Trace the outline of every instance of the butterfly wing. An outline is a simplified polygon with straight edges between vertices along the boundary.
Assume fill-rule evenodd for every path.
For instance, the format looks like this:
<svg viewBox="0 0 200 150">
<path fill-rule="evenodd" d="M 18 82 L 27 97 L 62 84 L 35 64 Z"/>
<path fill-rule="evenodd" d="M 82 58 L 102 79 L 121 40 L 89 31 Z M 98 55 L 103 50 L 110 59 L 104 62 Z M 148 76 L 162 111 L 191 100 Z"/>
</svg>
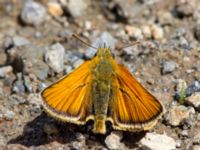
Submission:
<svg viewBox="0 0 200 150">
<path fill-rule="evenodd" d="M 113 82 L 112 100 L 111 101 L 109 107 L 110 113 L 110 117 L 107 119 L 112 122 L 113 126 L 113 128 L 121 130 L 137 131 L 144 130 L 148 130 L 153 127 L 156 123 L 157 122 L 157 118 L 161 115 L 163 111 L 163 107 L 158 100 L 147 91 L 129 72 L 123 65 L 118 65 L 116 71 L 116 76 Z"/>
<path fill-rule="evenodd" d="M 91 107 L 90 95 L 91 87 L 90 83 L 91 79 L 90 66 L 91 62 L 87 61 L 80 66 L 71 73 L 55 83 L 54 83 L 45 89 L 44 90 L 41 94 L 41 95 L 43 99 L 44 105 L 45 110 L 52 116 L 63 121 L 70 122 L 78 124 L 85 124 L 87 120 L 91 118 L 92 117 L 90 113 Z"/>
</svg>

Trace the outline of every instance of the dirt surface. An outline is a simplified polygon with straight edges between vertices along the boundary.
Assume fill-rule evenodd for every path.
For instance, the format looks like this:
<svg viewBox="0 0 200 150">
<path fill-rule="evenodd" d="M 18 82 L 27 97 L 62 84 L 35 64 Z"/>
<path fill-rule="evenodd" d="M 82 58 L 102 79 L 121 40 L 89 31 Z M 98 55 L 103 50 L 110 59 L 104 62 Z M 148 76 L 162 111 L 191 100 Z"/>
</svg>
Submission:
<svg viewBox="0 0 200 150">
<path fill-rule="evenodd" d="M 61 122 L 52 118 L 44 113 L 40 96 L 41 90 L 48 85 L 74 69 L 87 59 L 91 58 L 90 49 L 76 39 L 71 38 L 72 33 L 76 34 L 86 41 L 92 44 L 102 33 L 109 34 L 116 41 L 114 53 L 117 61 L 124 64 L 134 75 L 140 82 L 146 88 L 162 102 L 166 109 L 166 114 L 161 118 L 156 126 L 148 132 L 164 135 L 165 134 L 173 139 L 175 143 L 175 149 L 186 150 L 200 150 L 200 135 L 198 136 L 200 129 L 200 106 L 198 98 L 194 100 L 197 104 L 190 103 L 191 95 L 199 94 L 200 90 L 200 0 L 127 0 L 121 1 L 117 0 L 111 1 L 83 0 L 71 1 L 59 0 L 55 1 L 45 0 L 38 1 L 14 0 L 0 0 L 0 149 L 16 150 L 27 149 L 37 150 L 56 149 L 62 150 L 75 149 L 112 149 L 113 142 L 106 139 L 114 134 L 121 139 L 118 142 L 118 149 L 156 149 L 142 143 L 141 140 L 146 137 L 146 132 L 134 133 L 113 131 L 109 123 L 107 126 L 108 131 L 106 135 L 96 135 L 92 133 L 92 122 L 88 122 L 86 126 L 80 126 Z M 62 48 L 64 48 L 64 61 L 56 57 L 53 63 L 58 63 L 58 66 L 53 66 L 51 61 L 46 58 L 49 51 L 53 49 L 63 56 Z M 131 46 L 125 49 L 120 48 L 135 42 L 133 41 L 142 41 L 136 46 Z M 181 93 L 184 94 L 183 104 L 180 104 Z M 29 7 L 35 5 L 36 12 Z M 177 110 L 173 113 L 174 108 Z M 176 118 L 184 116 L 183 118 Z"/>
</svg>

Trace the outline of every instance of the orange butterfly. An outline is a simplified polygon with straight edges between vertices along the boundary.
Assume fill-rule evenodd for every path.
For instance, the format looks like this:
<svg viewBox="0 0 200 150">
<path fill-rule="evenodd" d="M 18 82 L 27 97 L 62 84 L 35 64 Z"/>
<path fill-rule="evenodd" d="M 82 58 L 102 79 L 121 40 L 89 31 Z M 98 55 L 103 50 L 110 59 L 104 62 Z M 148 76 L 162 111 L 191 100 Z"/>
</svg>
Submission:
<svg viewBox="0 0 200 150">
<path fill-rule="evenodd" d="M 92 59 L 85 62 L 71 73 L 65 76 L 45 89 L 41 94 L 43 99 L 45 111 L 52 116 L 63 121 L 83 125 L 89 120 L 93 120 L 94 122 L 93 133 L 106 134 L 106 121 L 110 121 L 114 129 L 129 131 L 133 131 L 149 130 L 156 124 L 164 109 L 160 102 L 145 89 L 131 74 L 123 65 L 116 63 L 112 56 L 110 48 L 98 48 L 96 56 Z"/>
</svg>

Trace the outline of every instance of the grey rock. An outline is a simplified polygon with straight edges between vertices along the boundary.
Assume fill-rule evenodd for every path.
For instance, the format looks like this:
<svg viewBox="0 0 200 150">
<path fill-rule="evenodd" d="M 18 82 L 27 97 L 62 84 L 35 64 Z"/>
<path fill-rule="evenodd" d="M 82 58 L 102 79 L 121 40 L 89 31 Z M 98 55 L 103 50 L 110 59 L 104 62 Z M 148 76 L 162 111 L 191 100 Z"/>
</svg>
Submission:
<svg viewBox="0 0 200 150">
<path fill-rule="evenodd" d="M 45 7 L 39 3 L 37 2 L 35 2 L 31 0 L 27 0 L 24 5 L 22 9 L 21 15 L 21 19 L 24 23 L 32 25 L 37 25 L 35 26 L 42 24 L 40 23 L 44 22 L 45 18 L 47 14 L 47 11 Z"/>
<path fill-rule="evenodd" d="M 26 99 L 25 99 L 22 97 L 18 95 L 15 94 L 11 94 L 13 95 L 9 96 L 9 100 L 13 105 L 17 105 L 26 103 Z"/>
<path fill-rule="evenodd" d="M 4 118 L 7 120 L 12 120 L 14 118 L 15 114 L 13 111 L 7 110 L 4 115 Z"/>
<path fill-rule="evenodd" d="M 106 146 L 110 149 L 121 149 L 121 144 L 120 140 L 121 140 L 123 136 L 122 137 L 122 132 L 115 132 L 117 131 L 113 132 L 109 135 L 106 137 L 105 142 Z"/>
<path fill-rule="evenodd" d="M 184 137 L 188 138 L 189 136 L 188 130 L 182 130 L 180 133 L 181 136 Z"/>
<path fill-rule="evenodd" d="M 193 148 L 193 150 L 200 150 L 200 145 L 194 145 Z"/>
<path fill-rule="evenodd" d="M 174 139 L 164 134 L 148 133 L 147 133 L 144 138 L 142 138 L 140 142 L 142 145 L 147 147 L 153 150 L 171 150 L 176 148 L 176 143 Z"/>
<path fill-rule="evenodd" d="M 200 41 L 200 25 L 197 25 L 194 29 L 194 35 L 197 40 Z"/>
<path fill-rule="evenodd" d="M 192 106 L 197 110 L 200 111 L 200 92 L 197 92 L 191 95 L 191 96 L 186 99 L 186 103 L 187 103 Z"/>
<path fill-rule="evenodd" d="M 33 74 L 40 80 L 44 80 L 48 76 L 49 68 L 47 64 L 43 62 L 43 58 L 45 49 L 39 48 L 34 45 L 30 44 L 26 44 L 28 45 L 19 46 L 8 50 L 8 61 L 12 66 L 16 72 L 23 72 L 23 74 Z"/>
<path fill-rule="evenodd" d="M 173 105 L 165 115 L 165 120 L 172 126 L 180 126 L 182 121 L 185 119 L 188 119 L 190 116 L 191 115 L 196 112 L 192 112 L 194 111 L 182 105 Z"/>
<path fill-rule="evenodd" d="M 22 80 L 18 80 L 14 82 L 13 86 L 12 91 L 21 95 L 25 93 L 25 88 L 24 84 Z"/>
<path fill-rule="evenodd" d="M 92 46 L 96 48 L 89 48 L 85 53 L 86 58 L 87 58 L 91 59 L 96 53 L 98 49 L 98 48 L 103 47 L 110 48 L 113 53 L 112 49 L 113 51 L 115 48 L 115 44 L 116 40 L 114 38 L 111 34 L 107 32 L 103 32 L 101 35 L 92 42 Z"/>
<path fill-rule="evenodd" d="M 176 70 L 174 69 L 176 69 L 178 65 L 173 61 L 165 61 L 164 63 L 163 61 L 162 68 L 162 73 L 165 74 L 170 73 L 174 71 Z"/>
<path fill-rule="evenodd" d="M 180 140 L 176 140 L 176 148 L 180 148 L 182 144 L 182 141 Z"/>
<path fill-rule="evenodd" d="M 191 16 L 193 13 L 196 5 L 192 3 L 189 1 L 185 1 L 185 4 L 184 2 L 180 3 L 182 2 L 178 3 L 178 4 L 175 8 L 175 10 L 177 14 L 177 16 L 181 18 Z"/>
<path fill-rule="evenodd" d="M 57 73 L 59 73 L 63 71 L 64 69 L 64 62 L 65 50 L 63 46 L 59 43 L 57 43 L 51 46 L 52 47 L 47 48 L 47 50 L 45 54 L 45 59 L 46 63 L 50 66 L 51 69 Z"/>
<path fill-rule="evenodd" d="M 186 96 L 189 96 L 196 92 L 199 92 L 200 90 L 200 83 L 198 81 L 194 81 L 193 83 L 186 88 L 185 93 Z"/>
<path fill-rule="evenodd" d="M 13 36 L 13 42 L 14 46 L 18 47 L 16 46 L 22 46 L 28 44 L 30 44 L 30 41 L 27 39 L 23 37 L 19 36 L 15 36 L 14 38 Z"/>
<path fill-rule="evenodd" d="M 70 14 L 74 17 L 78 17 L 83 15 L 88 5 L 88 2 L 90 1 L 84 0 L 75 0 L 77 1 L 72 0 L 68 0 L 66 5 L 65 5 L 67 8 Z"/>
<path fill-rule="evenodd" d="M 200 132 L 196 133 L 193 139 L 193 143 L 195 144 L 199 144 L 200 146 Z"/>
<path fill-rule="evenodd" d="M 5 67 L 0 67 L 0 78 L 4 78 L 9 76 L 9 75 L 13 70 L 12 66 L 3 66 Z"/>
</svg>

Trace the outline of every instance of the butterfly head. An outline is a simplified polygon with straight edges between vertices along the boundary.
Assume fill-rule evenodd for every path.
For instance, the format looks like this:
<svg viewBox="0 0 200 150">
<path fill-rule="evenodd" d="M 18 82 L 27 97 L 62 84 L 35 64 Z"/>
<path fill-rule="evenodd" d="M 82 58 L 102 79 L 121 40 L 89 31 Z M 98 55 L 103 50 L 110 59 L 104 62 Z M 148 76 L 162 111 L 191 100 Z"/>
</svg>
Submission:
<svg viewBox="0 0 200 150">
<path fill-rule="evenodd" d="M 103 48 L 102 47 L 98 48 L 98 50 L 96 56 L 100 58 L 112 58 L 112 56 L 113 58 L 112 53 L 110 48 L 104 48 L 106 47 Z"/>
</svg>

